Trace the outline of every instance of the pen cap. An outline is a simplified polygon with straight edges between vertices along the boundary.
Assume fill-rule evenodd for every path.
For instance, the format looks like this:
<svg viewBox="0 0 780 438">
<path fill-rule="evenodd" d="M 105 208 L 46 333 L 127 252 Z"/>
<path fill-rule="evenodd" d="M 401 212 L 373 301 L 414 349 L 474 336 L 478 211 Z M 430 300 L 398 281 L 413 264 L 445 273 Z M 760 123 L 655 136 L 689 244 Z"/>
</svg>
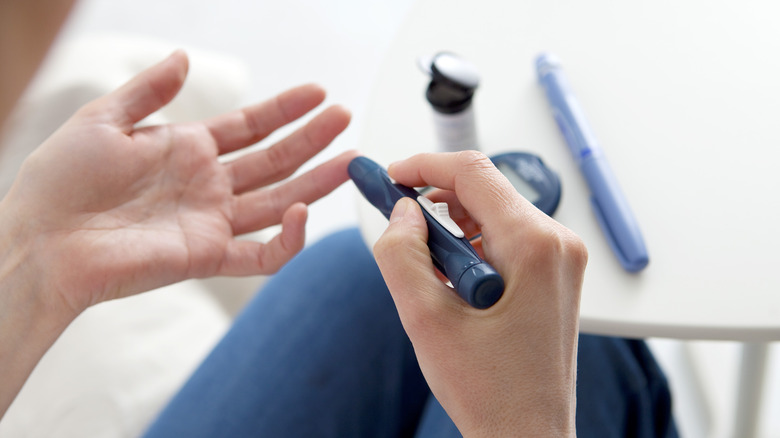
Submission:
<svg viewBox="0 0 780 438">
<path fill-rule="evenodd" d="M 551 53 L 542 53 L 535 60 L 537 76 L 538 80 L 541 82 L 546 74 L 555 69 L 560 68 L 561 64 L 559 57 Z"/>
<path fill-rule="evenodd" d="M 502 295 L 505 287 L 502 277 L 487 263 L 479 263 L 469 267 L 460 277 L 455 287 L 456 291 L 472 306 L 479 309 L 484 309 L 489 307 L 496 303 Z"/>
</svg>

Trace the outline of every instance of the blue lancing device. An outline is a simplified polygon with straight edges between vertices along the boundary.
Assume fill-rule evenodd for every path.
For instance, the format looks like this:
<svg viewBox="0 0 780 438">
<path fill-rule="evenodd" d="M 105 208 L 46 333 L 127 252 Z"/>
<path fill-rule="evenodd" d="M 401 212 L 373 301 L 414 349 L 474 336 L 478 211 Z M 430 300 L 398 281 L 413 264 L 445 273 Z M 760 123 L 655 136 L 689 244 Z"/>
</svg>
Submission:
<svg viewBox="0 0 780 438">
<path fill-rule="evenodd" d="M 455 291 L 470 305 L 479 309 L 485 309 L 496 303 L 504 292 L 504 281 L 498 272 L 479 256 L 462 231 L 449 216 L 446 203 L 434 203 L 412 188 L 393 182 L 384 168 L 375 162 L 365 157 L 357 157 L 351 161 L 348 167 L 349 176 L 366 199 L 389 219 L 396 202 L 403 197 L 410 197 L 419 203 L 427 223 L 428 233 L 428 244 L 434 266 L 450 280 Z"/>
</svg>

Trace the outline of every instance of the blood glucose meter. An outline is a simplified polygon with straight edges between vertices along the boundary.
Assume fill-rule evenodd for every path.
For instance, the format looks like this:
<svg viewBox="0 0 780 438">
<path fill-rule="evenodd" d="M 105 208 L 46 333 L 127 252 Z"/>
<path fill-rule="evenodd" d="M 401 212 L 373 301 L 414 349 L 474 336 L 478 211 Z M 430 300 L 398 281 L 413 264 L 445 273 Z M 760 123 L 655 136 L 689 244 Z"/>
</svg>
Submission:
<svg viewBox="0 0 780 438">
<path fill-rule="evenodd" d="M 560 180 L 556 173 L 549 169 L 539 157 L 530 153 L 522 152 L 507 152 L 490 157 L 493 163 L 510 182 L 518 192 L 549 216 L 553 215 L 557 208 L 561 197 L 561 185 Z"/>
</svg>

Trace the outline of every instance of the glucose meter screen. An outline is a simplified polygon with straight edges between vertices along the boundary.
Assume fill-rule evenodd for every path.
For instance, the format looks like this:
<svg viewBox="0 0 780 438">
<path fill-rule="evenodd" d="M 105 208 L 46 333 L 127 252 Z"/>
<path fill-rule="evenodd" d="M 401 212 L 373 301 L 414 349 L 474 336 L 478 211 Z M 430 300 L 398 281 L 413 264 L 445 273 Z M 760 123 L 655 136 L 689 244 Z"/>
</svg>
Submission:
<svg viewBox="0 0 780 438">
<path fill-rule="evenodd" d="M 521 178 L 518 175 L 510 166 L 504 163 L 499 163 L 497 167 L 501 173 L 505 175 L 509 181 L 520 194 L 532 203 L 536 201 L 539 196 L 539 194 L 531 185 Z"/>
</svg>

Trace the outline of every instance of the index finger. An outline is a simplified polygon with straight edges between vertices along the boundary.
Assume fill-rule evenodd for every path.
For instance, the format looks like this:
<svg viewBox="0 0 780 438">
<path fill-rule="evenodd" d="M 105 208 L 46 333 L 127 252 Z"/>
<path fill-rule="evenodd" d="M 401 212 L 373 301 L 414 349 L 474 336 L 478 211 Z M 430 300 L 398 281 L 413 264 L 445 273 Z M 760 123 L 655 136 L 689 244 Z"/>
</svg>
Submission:
<svg viewBox="0 0 780 438">
<path fill-rule="evenodd" d="M 316 84 L 307 84 L 286 91 L 267 101 L 212 118 L 204 122 L 216 142 L 220 154 L 228 153 L 256 143 L 265 138 L 279 128 L 298 119 L 322 103 L 325 98 L 325 91 Z"/>
<path fill-rule="evenodd" d="M 460 202 L 474 220 L 481 225 L 489 221 L 503 223 L 533 214 L 536 208 L 520 195 L 486 155 L 476 151 L 464 151 L 455 153 L 437 154 L 420 154 L 390 165 L 388 171 L 391 177 L 401 184 L 416 187 L 428 185 L 455 192 Z"/>
</svg>

